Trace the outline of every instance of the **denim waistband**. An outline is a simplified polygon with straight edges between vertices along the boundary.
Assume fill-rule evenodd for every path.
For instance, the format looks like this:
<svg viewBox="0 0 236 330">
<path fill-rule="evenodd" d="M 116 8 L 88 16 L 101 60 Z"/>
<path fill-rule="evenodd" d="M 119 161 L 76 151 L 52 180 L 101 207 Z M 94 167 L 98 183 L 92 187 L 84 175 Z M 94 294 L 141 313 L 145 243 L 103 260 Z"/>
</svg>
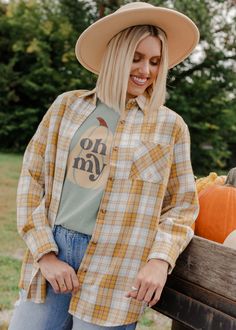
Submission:
<svg viewBox="0 0 236 330">
<path fill-rule="evenodd" d="M 67 263 L 71 266 L 77 271 L 86 251 L 88 245 L 92 235 L 86 235 L 88 234 L 78 232 L 64 227 L 60 225 L 56 225 L 53 229 L 53 233 L 55 241 L 58 247 L 58 258 L 63 261 Z"/>
<path fill-rule="evenodd" d="M 83 233 L 73 230 L 66 228 L 60 225 L 54 225 L 53 230 L 53 234 L 59 233 L 64 234 L 62 233 L 72 236 L 84 238 L 90 240 L 92 236 L 87 234 Z"/>
</svg>

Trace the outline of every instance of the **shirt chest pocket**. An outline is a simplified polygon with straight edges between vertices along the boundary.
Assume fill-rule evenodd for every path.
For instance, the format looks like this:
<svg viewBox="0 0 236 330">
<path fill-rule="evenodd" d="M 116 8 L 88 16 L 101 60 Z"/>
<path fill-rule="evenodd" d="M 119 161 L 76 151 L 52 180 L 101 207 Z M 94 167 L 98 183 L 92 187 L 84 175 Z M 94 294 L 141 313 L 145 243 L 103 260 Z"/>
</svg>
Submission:
<svg viewBox="0 0 236 330">
<path fill-rule="evenodd" d="M 161 144 L 148 141 L 141 141 L 134 151 L 130 174 L 129 175 L 129 179 L 136 180 L 141 180 L 156 183 L 164 180 L 168 174 L 170 169 L 171 163 L 171 146 L 167 144 Z"/>
</svg>

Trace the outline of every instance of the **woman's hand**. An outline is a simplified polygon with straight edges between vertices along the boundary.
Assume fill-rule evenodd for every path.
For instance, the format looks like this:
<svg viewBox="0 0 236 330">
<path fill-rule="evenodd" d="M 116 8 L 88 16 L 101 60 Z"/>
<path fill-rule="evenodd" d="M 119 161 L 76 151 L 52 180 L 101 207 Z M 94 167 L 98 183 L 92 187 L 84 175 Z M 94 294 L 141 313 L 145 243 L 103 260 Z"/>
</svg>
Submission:
<svg viewBox="0 0 236 330">
<path fill-rule="evenodd" d="M 167 273 L 169 265 L 166 261 L 157 259 L 150 259 L 144 267 L 142 267 L 138 273 L 133 285 L 132 290 L 127 293 L 126 297 L 131 297 L 140 301 L 145 301 L 150 308 L 157 303 L 160 298 L 163 288 L 166 282 L 167 277 Z"/>
<path fill-rule="evenodd" d="M 73 268 L 65 262 L 58 259 L 54 252 L 49 253 L 44 255 L 38 262 L 42 274 L 51 285 L 56 293 L 61 293 L 72 292 L 74 295 L 78 291 L 79 287 L 79 282 L 76 274 Z"/>
</svg>

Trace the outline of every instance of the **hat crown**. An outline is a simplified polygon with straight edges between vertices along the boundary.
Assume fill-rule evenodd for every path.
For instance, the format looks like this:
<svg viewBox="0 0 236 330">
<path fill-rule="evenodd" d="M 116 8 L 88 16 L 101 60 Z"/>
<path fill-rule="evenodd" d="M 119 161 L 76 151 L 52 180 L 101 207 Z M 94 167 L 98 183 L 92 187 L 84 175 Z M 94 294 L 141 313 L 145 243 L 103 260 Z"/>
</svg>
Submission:
<svg viewBox="0 0 236 330">
<path fill-rule="evenodd" d="M 142 2 L 132 2 L 134 3 L 129 3 L 120 7 L 119 9 L 114 12 L 117 13 L 123 12 L 127 10 L 138 9 L 140 8 L 144 9 L 149 8 L 153 8 L 154 6 L 150 4 Z"/>
<path fill-rule="evenodd" d="M 76 54 L 77 58 L 84 67 L 97 74 L 100 72 L 101 65 L 105 51 L 110 40 L 121 31 L 133 26 L 144 25 L 151 25 L 159 27 L 161 30 L 165 31 L 167 37 L 168 57 L 168 66 L 170 69 L 185 59 L 190 54 L 197 44 L 199 39 L 199 32 L 196 26 L 192 20 L 184 14 L 172 9 L 154 6 L 141 0 L 140 2 L 131 2 L 121 7 L 113 13 L 98 20 L 87 28 L 80 36 L 76 44 Z"/>
</svg>

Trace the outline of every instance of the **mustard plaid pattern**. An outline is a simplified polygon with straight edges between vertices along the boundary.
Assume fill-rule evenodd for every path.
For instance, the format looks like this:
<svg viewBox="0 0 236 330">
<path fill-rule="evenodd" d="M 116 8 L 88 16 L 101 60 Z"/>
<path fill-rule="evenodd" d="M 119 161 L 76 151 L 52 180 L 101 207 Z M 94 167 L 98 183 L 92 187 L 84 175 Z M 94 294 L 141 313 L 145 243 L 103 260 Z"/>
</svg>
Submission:
<svg viewBox="0 0 236 330">
<path fill-rule="evenodd" d="M 93 234 L 77 274 L 81 285 L 77 294 L 72 297 L 69 312 L 82 320 L 104 326 L 114 326 L 131 323 L 137 321 L 145 306 L 143 303 L 125 297 L 125 293 L 129 291 L 139 270 L 149 259 L 158 258 L 165 260 L 169 263 L 169 273 L 171 272 L 179 255 L 187 245 L 193 236 L 191 225 L 197 216 L 198 210 L 198 203 L 195 184 L 190 159 L 190 145 L 188 128 L 180 116 L 164 106 L 154 113 L 150 113 L 148 106 L 148 95 L 142 95 L 128 103 L 118 122 L 110 156 L 110 169 L 109 176 L 99 209 Z M 59 252 L 51 231 L 56 218 L 64 179 L 70 142 L 76 130 L 96 107 L 96 92 L 72 91 L 60 95 L 48 110 L 25 151 L 17 196 L 17 216 L 18 230 L 28 246 L 23 262 L 19 286 L 27 290 L 28 298 L 38 303 L 44 302 L 46 294 L 46 284 L 37 262 L 41 256 L 51 251 Z"/>
</svg>

